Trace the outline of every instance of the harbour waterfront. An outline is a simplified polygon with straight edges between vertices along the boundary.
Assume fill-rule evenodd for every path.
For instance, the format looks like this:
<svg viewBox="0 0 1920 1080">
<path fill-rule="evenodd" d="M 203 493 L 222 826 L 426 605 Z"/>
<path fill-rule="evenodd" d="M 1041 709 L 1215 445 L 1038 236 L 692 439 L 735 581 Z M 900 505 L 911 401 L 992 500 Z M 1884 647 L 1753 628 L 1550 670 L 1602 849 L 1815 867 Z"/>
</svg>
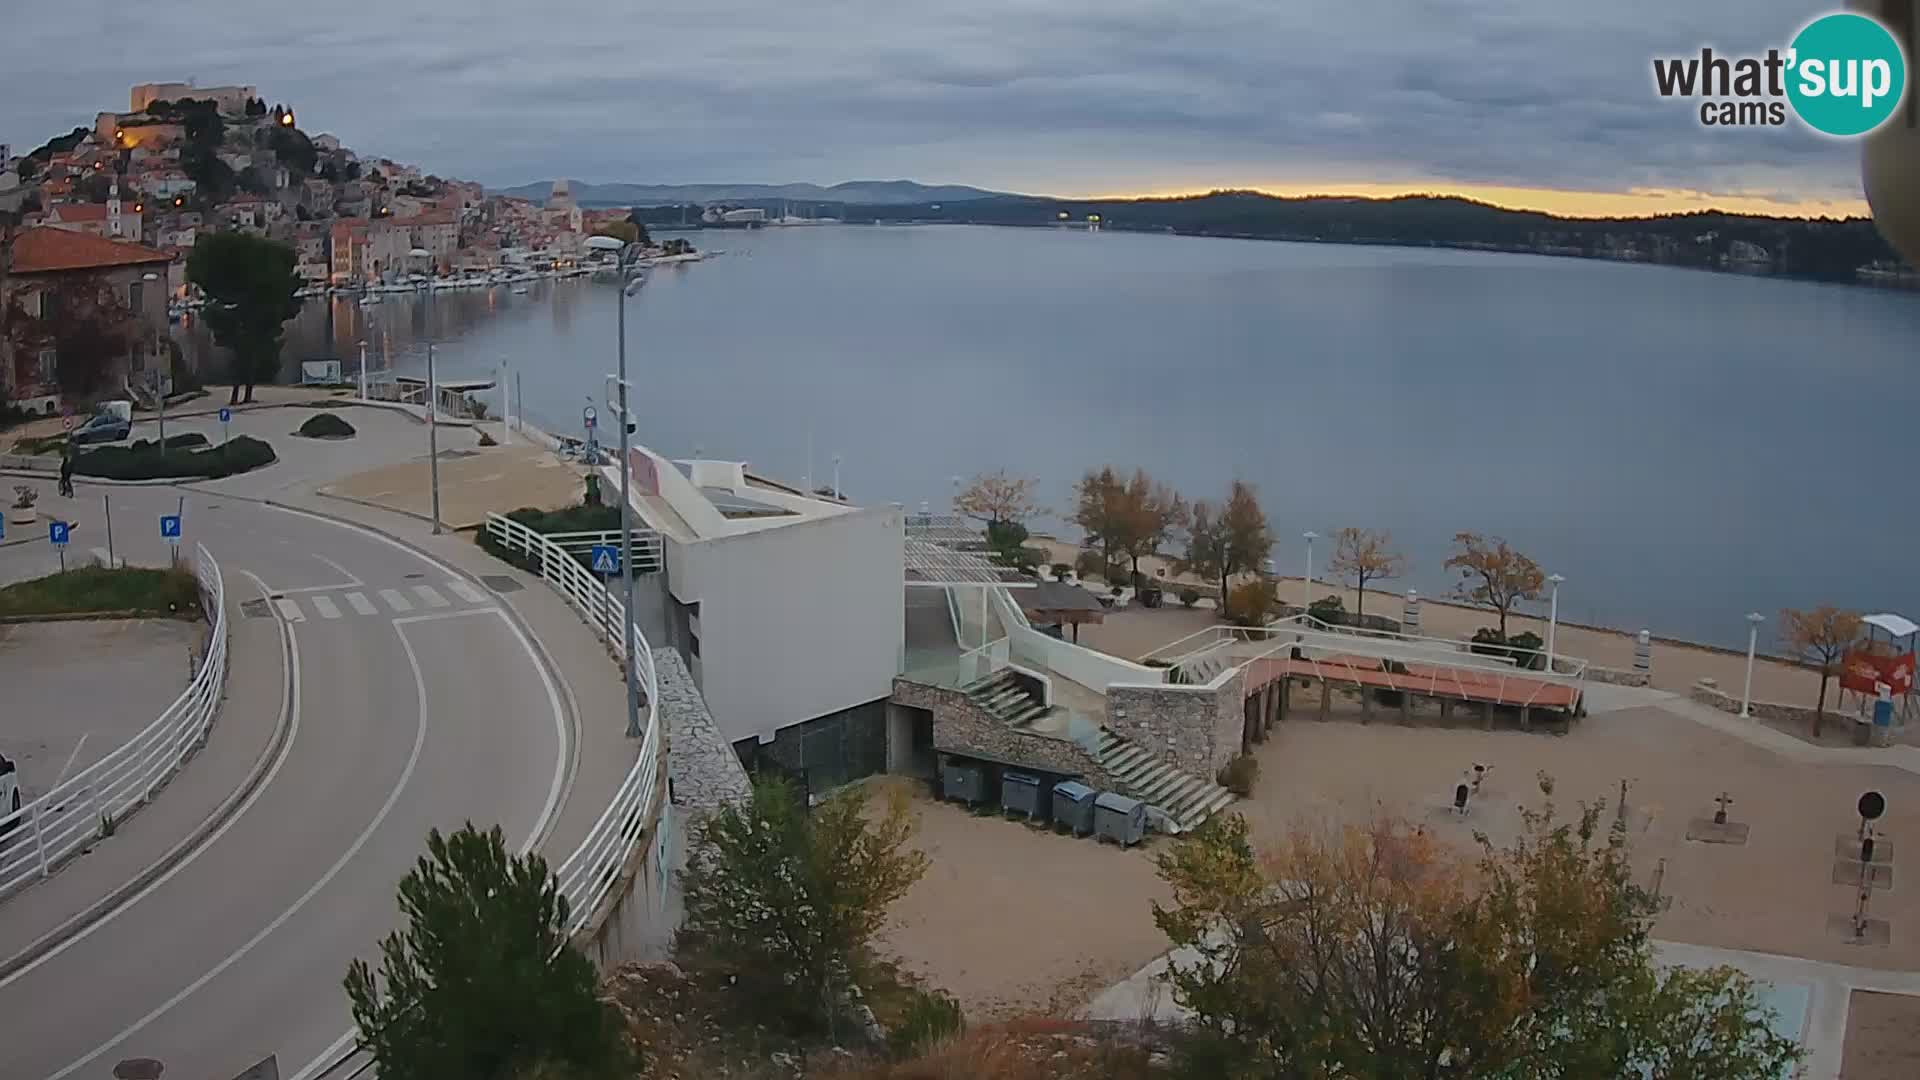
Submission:
<svg viewBox="0 0 1920 1080">
<path fill-rule="evenodd" d="M 724 256 L 656 272 L 628 310 L 639 438 L 669 453 L 741 458 L 783 478 L 829 484 L 838 453 L 842 486 L 857 500 L 947 503 L 952 477 L 1002 465 L 1040 476 L 1047 505 L 1068 508 L 1072 482 L 1088 465 L 1142 465 L 1189 496 L 1219 496 L 1235 475 L 1256 482 L 1280 540 L 1273 555 L 1283 574 L 1306 568 L 1301 532 L 1353 525 L 1391 529 L 1412 565 L 1400 588 L 1445 589 L 1442 564 L 1456 530 L 1501 534 L 1568 581 L 1561 594 L 1562 617 L 1744 647 L 1747 613 L 1817 603 L 1920 612 L 1909 543 L 1920 522 L 1911 500 L 1912 431 L 1920 400 L 1920 298 L 1907 293 L 1548 257 L 1040 230 L 854 226 L 697 235 Z M 357 340 L 368 340 L 372 366 L 419 374 L 430 339 L 444 378 L 487 376 L 509 363 L 524 387 L 530 420 L 576 434 L 582 405 L 599 402 L 614 353 L 614 290 L 582 280 L 417 297 L 390 295 L 378 306 L 312 300 L 288 333 L 288 361 L 337 354 L 352 372 Z"/>
</svg>

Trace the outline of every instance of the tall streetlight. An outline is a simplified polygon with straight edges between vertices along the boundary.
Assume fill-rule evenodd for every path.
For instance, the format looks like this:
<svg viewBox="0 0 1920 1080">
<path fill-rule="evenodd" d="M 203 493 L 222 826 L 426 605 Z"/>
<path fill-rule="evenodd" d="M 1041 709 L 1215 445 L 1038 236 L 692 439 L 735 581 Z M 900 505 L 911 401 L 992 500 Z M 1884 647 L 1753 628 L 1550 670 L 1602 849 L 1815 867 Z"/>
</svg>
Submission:
<svg viewBox="0 0 1920 1080">
<path fill-rule="evenodd" d="M 363 339 L 358 342 L 359 362 L 358 380 L 359 388 L 359 397 L 364 402 L 369 400 L 369 392 L 367 372 L 367 350 L 368 342 Z"/>
<path fill-rule="evenodd" d="M 629 428 L 625 301 L 645 284 L 644 275 L 635 271 L 640 249 L 638 242 L 629 244 L 608 236 L 592 236 L 585 241 L 591 250 L 615 253 L 619 270 L 617 372 L 615 377 L 616 400 L 609 403 L 619 422 L 619 466 L 621 478 L 621 566 L 623 596 L 623 634 L 628 721 L 627 736 L 637 738 L 644 734 L 639 721 L 636 646 L 634 630 L 634 591 L 632 545 L 632 515 Z"/>
<path fill-rule="evenodd" d="M 1305 615 L 1311 603 L 1310 593 L 1313 576 L 1313 544 L 1319 535 L 1313 531 L 1308 531 L 1302 534 L 1306 542 L 1306 571 L 1303 583 L 1303 593 L 1302 614 Z"/>
<path fill-rule="evenodd" d="M 1751 687 L 1757 644 L 1757 630 L 1764 617 L 1756 612 L 1750 612 L 1745 616 L 1750 626 L 1742 704 L 1740 716 L 1744 718 L 1750 718 Z"/>
<path fill-rule="evenodd" d="M 438 474 L 437 431 L 437 385 L 435 377 L 434 343 L 429 339 L 427 351 L 427 407 L 429 434 L 431 502 L 432 512 L 432 534 L 441 534 L 440 493 Z"/>
<path fill-rule="evenodd" d="M 1567 579 L 1562 575 L 1555 573 L 1546 578 L 1551 587 L 1549 631 L 1546 643 L 1546 673 L 1550 675 L 1554 673 L 1555 642 L 1557 626 L 1557 597 L 1559 586 Z"/>
</svg>

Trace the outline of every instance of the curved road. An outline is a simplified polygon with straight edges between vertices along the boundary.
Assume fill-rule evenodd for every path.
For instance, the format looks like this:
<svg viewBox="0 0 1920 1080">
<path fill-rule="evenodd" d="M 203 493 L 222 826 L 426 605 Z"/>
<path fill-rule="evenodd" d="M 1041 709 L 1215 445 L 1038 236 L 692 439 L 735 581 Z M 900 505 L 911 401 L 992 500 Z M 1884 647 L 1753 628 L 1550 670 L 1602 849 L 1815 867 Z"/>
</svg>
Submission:
<svg viewBox="0 0 1920 1080">
<path fill-rule="evenodd" d="M 294 676 L 284 708 L 290 734 L 254 794 L 180 864 L 85 931 L 0 983 L 0 1075 L 104 1079 L 123 1058 L 150 1057 L 164 1062 L 168 1075 L 223 1080 L 274 1054 L 282 1076 L 293 1077 L 328 1050 L 351 1025 L 342 981 L 348 957 L 375 958 L 377 939 L 398 924 L 395 885 L 422 852 L 428 828 L 499 823 L 515 846 L 532 845 L 550 822 L 570 782 L 572 742 L 558 690 L 530 643 L 478 582 L 373 532 L 201 492 L 186 496 L 187 540 L 204 542 L 224 569 L 233 634 L 284 634 L 285 657 Z M 181 493 L 171 488 L 113 489 L 117 550 L 149 565 L 164 558 L 155 520 Z M 98 542 L 82 513 L 76 548 Z M 263 588 L 278 598 L 242 614 L 237 605 L 261 597 Z"/>
</svg>

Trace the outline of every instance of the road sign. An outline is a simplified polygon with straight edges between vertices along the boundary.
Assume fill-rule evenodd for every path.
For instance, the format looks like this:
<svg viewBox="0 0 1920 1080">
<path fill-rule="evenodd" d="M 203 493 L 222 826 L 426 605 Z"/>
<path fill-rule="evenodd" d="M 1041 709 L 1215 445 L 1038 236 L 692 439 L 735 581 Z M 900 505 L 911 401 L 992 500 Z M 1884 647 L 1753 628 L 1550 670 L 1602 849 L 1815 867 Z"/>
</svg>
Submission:
<svg viewBox="0 0 1920 1080">
<path fill-rule="evenodd" d="M 594 572 L 602 574 L 611 574 L 620 572 L 620 555 L 618 547 L 611 545 L 593 545 L 591 551 L 591 566 Z"/>
<path fill-rule="evenodd" d="M 71 414 L 62 417 L 63 430 L 71 431 L 73 427 L 73 418 Z"/>
<path fill-rule="evenodd" d="M 177 515 L 160 515 L 160 533 L 162 538 L 176 544 L 180 541 L 182 534 L 182 525 L 181 516 Z"/>
<path fill-rule="evenodd" d="M 63 521 L 54 521 L 49 523 L 49 538 L 51 543 L 57 546 L 64 546 L 69 543 L 70 525 Z"/>
<path fill-rule="evenodd" d="M 593 429 L 597 424 L 597 412 L 592 406 L 588 406 L 583 409 L 583 418 L 584 426 L 589 429 Z"/>
<path fill-rule="evenodd" d="M 224 424 L 229 422 L 231 418 L 231 409 L 223 406 L 218 412 L 218 418 L 220 422 Z"/>
</svg>

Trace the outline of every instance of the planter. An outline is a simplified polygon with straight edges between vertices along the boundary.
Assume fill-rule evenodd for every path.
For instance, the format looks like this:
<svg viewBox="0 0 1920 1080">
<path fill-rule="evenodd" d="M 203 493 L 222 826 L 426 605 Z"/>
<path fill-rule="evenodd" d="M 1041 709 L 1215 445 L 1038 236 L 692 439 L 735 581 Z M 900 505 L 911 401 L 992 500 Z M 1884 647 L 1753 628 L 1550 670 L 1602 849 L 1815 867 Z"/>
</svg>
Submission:
<svg viewBox="0 0 1920 1080">
<path fill-rule="evenodd" d="M 31 526 L 37 523 L 38 517 L 36 509 L 32 507 L 9 507 L 6 511 L 6 521 L 9 526 Z"/>
</svg>

